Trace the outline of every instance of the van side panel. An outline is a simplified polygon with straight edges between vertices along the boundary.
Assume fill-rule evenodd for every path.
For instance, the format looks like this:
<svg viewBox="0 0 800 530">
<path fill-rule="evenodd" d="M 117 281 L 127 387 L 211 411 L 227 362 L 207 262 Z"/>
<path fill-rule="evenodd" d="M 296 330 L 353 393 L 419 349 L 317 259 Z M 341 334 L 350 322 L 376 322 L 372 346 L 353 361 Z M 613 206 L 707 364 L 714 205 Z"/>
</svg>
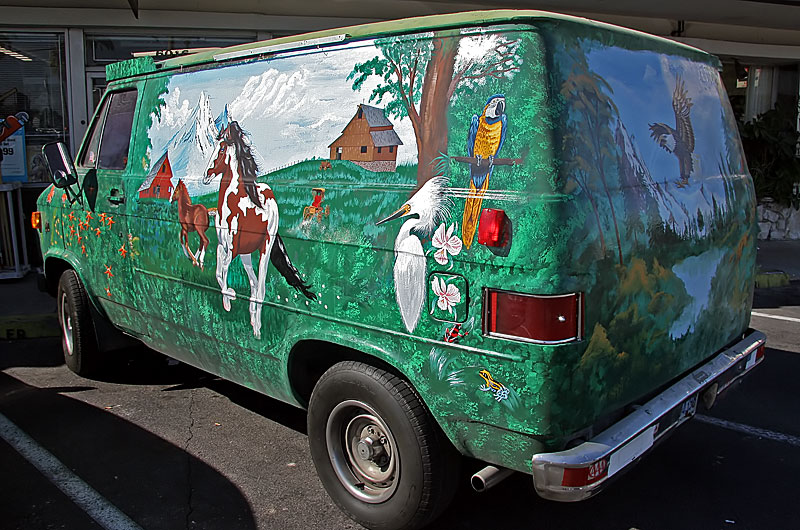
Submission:
<svg viewBox="0 0 800 530">
<path fill-rule="evenodd" d="M 137 131 L 136 159 L 142 169 L 130 183 L 136 281 L 146 310 L 142 316 L 148 344 L 192 364 L 288 402 L 298 403 L 286 374 L 290 349 L 301 340 L 323 340 L 359 350 L 393 365 L 412 382 L 454 443 L 464 452 L 517 469 L 529 468 L 529 455 L 543 447 L 534 436 L 548 432 L 548 398 L 543 394 L 546 359 L 554 348 L 488 338 L 481 333 L 482 292 L 488 286 L 530 293 L 556 293 L 567 278 L 554 240 L 566 237 L 556 229 L 567 195 L 554 193 L 558 178 L 551 141 L 553 122 L 541 36 L 529 26 L 516 25 L 434 32 L 364 41 L 310 52 L 290 52 L 272 58 L 148 76 Z M 507 249 L 491 249 L 478 242 L 481 210 L 504 209 L 514 231 Z M 260 223 L 245 221 L 249 211 Z"/>
</svg>

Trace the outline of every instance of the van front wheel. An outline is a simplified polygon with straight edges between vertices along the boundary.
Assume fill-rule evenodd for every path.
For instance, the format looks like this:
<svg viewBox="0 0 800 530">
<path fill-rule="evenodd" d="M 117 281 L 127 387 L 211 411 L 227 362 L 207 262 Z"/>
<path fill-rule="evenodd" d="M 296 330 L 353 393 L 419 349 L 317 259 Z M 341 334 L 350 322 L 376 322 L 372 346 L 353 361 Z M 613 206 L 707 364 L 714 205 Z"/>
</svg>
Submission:
<svg viewBox="0 0 800 530">
<path fill-rule="evenodd" d="M 386 371 L 363 363 L 350 361 L 336 364 L 321 377 L 313 391 L 309 407 L 308 430 L 311 453 L 321 481 L 336 504 L 361 525 L 374 530 L 409 530 L 422 527 L 433 520 L 449 503 L 454 492 L 459 458 L 454 449 L 440 432 L 418 395 L 406 381 Z"/>
<path fill-rule="evenodd" d="M 62 338 L 62 345 L 65 363 L 70 370 L 77 374 L 85 377 L 96 373 L 99 362 L 99 352 L 89 306 L 89 301 L 85 290 L 80 280 L 74 270 L 69 269 L 64 271 L 59 280 L 57 296 L 57 309 Z"/>
</svg>

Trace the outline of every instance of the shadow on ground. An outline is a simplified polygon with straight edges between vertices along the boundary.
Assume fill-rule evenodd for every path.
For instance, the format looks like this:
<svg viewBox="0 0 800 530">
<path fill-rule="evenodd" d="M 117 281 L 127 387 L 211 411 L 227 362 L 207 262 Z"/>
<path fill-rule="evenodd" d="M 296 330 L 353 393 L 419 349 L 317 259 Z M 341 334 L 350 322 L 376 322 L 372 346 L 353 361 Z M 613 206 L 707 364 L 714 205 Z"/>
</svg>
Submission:
<svg viewBox="0 0 800 530">
<path fill-rule="evenodd" d="M 179 447 L 160 438 L 124 419 L 65 395 L 93 389 L 91 384 L 41 389 L 30 386 L 4 373 L 0 373 L 0 411 L 93 488 L 145 529 L 205 528 L 256 529 L 256 524 L 247 501 L 237 487 L 217 471 Z M 3 515 L 3 528 L 99 528 L 92 520 L 9 446 L 0 440 L 0 466 L 5 477 L 14 477 L 0 482 L 0 511 Z"/>
</svg>

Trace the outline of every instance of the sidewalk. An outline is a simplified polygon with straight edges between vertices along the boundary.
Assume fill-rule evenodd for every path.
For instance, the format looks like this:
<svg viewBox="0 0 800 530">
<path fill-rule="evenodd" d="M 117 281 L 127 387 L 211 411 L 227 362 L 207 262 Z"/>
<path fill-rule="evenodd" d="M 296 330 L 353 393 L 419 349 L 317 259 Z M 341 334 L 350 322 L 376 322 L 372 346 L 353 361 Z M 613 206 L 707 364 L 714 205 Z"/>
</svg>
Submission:
<svg viewBox="0 0 800 530">
<path fill-rule="evenodd" d="M 0 341 L 26 338 L 53 337 L 60 335 L 56 314 L 56 302 L 54 298 L 38 289 L 36 272 L 31 272 L 21 279 L 0 281 Z"/>
<path fill-rule="evenodd" d="M 27 338 L 60 336 L 56 313 L 56 300 L 46 293 L 40 292 L 37 287 L 36 273 L 30 273 L 21 280 L 0 280 L 0 341 Z M 757 263 L 760 269 L 757 275 L 757 288 L 769 288 L 789 285 L 789 281 L 800 281 L 800 241 L 758 241 Z"/>
</svg>

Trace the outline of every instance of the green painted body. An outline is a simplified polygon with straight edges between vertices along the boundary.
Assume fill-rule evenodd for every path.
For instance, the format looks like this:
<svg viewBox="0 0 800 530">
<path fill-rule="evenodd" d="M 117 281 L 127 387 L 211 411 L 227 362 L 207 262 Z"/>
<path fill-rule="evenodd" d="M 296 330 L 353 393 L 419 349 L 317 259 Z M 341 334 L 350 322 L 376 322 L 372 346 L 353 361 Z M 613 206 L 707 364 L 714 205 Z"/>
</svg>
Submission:
<svg viewBox="0 0 800 530">
<path fill-rule="evenodd" d="M 341 44 L 215 63 L 213 54 L 115 67 L 110 92 L 135 86 L 139 95 L 127 167 L 124 171 L 79 169 L 81 178 L 96 170 L 96 200 L 85 192 L 74 202 L 51 186 L 38 203 L 51 230 L 41 237 L 45 260 L 65 260 L 78 271 L 96 307 L 114 324 L 154 348 L 207 371 L 300 407 L 305 404 L 289 375 L 290 358 L 305 341 L 319 341 L 318 355 L 326 355 L 325 342 L 351 349 L 389 364 L 413 385 L 454 445 L 465 455 L 528 473 L 533 453 L 560 449 L 713 355 L 748 329 L 755 267 L 754 194 L 731 113 L 712 56 L 669 41 L 582 20 L 539 13 L 502 11 L 419 19 L 310 34 L 302 39 L 348 34 Z M 289 259 L 315 297 L 294 289 L 272 264 L 267 270 L 259 327 L 252 323 L 250 284 L 239 257 L 231 261 L 226 282 L 237 294 L 226 311 L 217 274 L 221 245 L 217 230 L 226 202 L 219 200 L 219 182 L 200 184 L 220 145 L 215 136 L 212 151 L 186 151 L 187 123 L 210 109 L 218 134 L 233 120 L 241 124 L 258 157 L 258 182 L 270 185 L 280 216 L 277 229 Z M 545 345 L 490 337 L 483 332 L 483 290 L 489 288 L 539 295 L 583 293 L 582 339 L 563 344 Z M 331 157 L 328 149 L 358 112 L 380 109 L 398 135 L 396 167 L 388 172 Z M 179 207 L 165 198 L 139 197 L 144 181 L 166 151 L 172 165 L 172 187 L 181 179 L 189 183 L 191 203 L 212 209 L 203 269 L 188 257 L 180 240 Z M 514 227 L 506 253 L 496 253 L 476 240 L 464 241 L 465 204 L 479 196 L 480 177 L 471 177 L 470 165 L 453 158 L 477 155 L 482 148 L 516 162 L 492 167 L 478 208 L 503 209 Z M 416 192 L 437 176 L 444 177 L 445 192 L 429 226 L 409 231 L 401 243 L 422 245 L 421 272 L 396 279 L 404 253 L 395 253 L 406 217 L 376 225 L 413 200 Z M 500 146 L 486 129 L 471 133 L 490 97 L 504 97 Z M 314 188 L 326 189 L 318 212 L 311 209 Z M 113 204 L 106 200 L 114 187 L 124 192 L 125 203 Z M 688 107 L 691 141 L 676 109 Z M 400 310 L 414 305 L 412 291 L 425 293 L 420 310 Z M 187 233 L 191 254 L 201 245 L 197 232 Z M 675 133 L 657 138 L 668 123 Z M 259 252 L 250 257 L 257 271 Z"/>
</svg>

